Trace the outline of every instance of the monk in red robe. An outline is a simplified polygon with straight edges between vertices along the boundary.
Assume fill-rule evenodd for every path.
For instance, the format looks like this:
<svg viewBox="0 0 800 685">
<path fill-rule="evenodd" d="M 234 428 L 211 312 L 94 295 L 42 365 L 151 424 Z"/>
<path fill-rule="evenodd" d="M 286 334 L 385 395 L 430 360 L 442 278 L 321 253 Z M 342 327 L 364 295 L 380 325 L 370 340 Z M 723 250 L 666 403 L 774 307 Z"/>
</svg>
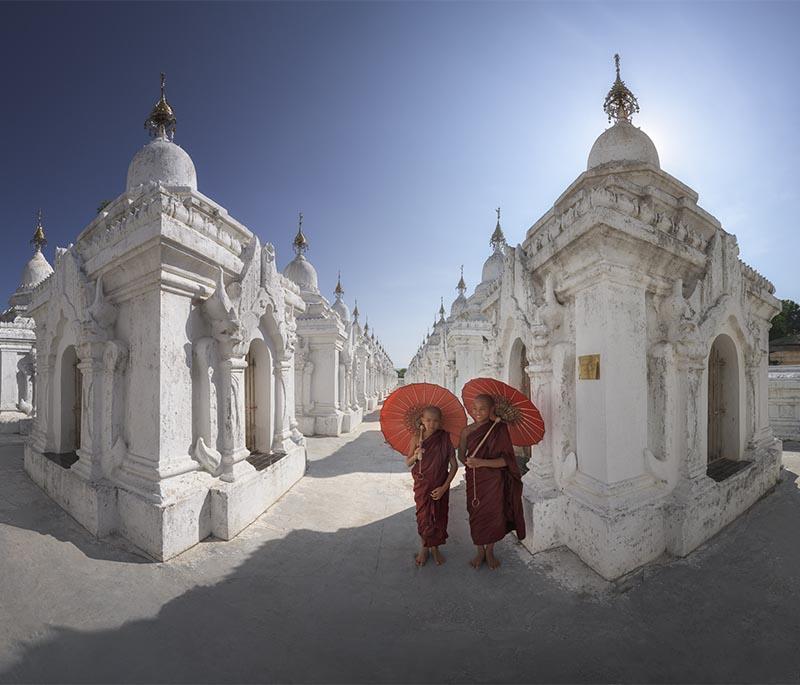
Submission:
<svg viewBox="0 0 800 685">
<path fill-rule="evenodd" d="M 422 412 L 421 423 L 421 436 L 416 436 L 412 443 L 406 463 L 411 469 L 414 480 L 414 493 L 418 533 L 421 540 L 421 547 L 414 560 L 418 566 L 425 565 L 430 551 L 437 565 L 443 564 L 445 560 L 438 547 L 446 542 L 449 505 L 449 487 L 456 474 L 458 467 L 453 446 L 448 432 L 441 429 L 441 411 L 436 407 L 428 407 Z"/>
<path fill-rule="evenodd" d="M 494 415 L 494 399 L 487 395 L 479 395 L 474 402 L 472 414 L 476 421 L 464 429 L 460 440 L 459 457 L 467 467 L 466 476 L 467 505 L 471 535 L 476 548 L 476 556 L 469 562 L 476 570 L 486 561 L 490 569 L 499 568 L 500 562 L 494 554 L 494 545 L 513 529 L 521 541 L 525 536 L 525 525 L 522 506 L 522 488 L 521 475 L 507 426 Z"/>
</svg>

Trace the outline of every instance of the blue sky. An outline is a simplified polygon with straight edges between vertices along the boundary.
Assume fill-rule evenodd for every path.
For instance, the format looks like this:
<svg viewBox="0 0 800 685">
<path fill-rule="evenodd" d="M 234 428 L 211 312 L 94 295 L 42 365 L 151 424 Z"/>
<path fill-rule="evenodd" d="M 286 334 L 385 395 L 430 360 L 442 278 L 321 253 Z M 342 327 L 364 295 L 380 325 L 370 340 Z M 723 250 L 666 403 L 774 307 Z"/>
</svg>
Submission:
<svg viewBox="0 0 800 685">
<path fill-rule="evenodd" d="M 167 93 L 178 119 L 176 141 L 190 153 L 197 168 L 199 188 L 276 248 L 281 267 L 292 257 L 290 244 L 300 209 L 323 293 L 331 297 L 339 268 L 349 304 L 355 297 L 397 366 L 406 366 L 444 298 L 449 309 L 462 263 L 470 292 L 479 279 L 498 205 L 507 239 L 514 245 L 583 169 L 593 140 L 608 126 L 601 103 L 613 79 L 613 53 L 622 54 L 622 77 L 640 100 L 641 112 L 634 120 L 656 143 L 663 168 L 699 192 L 701 205 L 738 236 L 742 258 L 774 282 L 777 296 L 800 301 L 797 161 L 800 156 L 800 91 L 798 87 L 800 3 L 562 3 L 515 2 L 277 3 L 0 4 L 0 51 L 5 67 L 1 174 L 4 250 L 0 298 L 12 294 L 29 254 L 36 208 L 44 209 L 50 260 L 55 246 L 69 244 L 93 216 L 99 202 L 122 193 L 129 160 L 147 139 L 142 124 L 158 95 L 159 71 L 167 72 Z"/>
</svg>

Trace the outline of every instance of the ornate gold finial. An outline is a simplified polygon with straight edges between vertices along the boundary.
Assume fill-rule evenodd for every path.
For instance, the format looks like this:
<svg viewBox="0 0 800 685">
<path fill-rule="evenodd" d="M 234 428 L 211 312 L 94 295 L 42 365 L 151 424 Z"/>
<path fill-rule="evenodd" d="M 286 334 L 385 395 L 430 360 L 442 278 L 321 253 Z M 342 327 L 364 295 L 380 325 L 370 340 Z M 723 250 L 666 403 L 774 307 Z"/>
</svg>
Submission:
<svg viewBox="0 0 800 685">
<path fill-rule="evenodd" d="M 303 217 L 303 213 L 299 211 L 298 227 L 298 231 L 293 241 L 293 247 L 296 254 L 301 255 L 309 249 L 309 243 L 302 231 Z"/>
<path fill-rule="evenodd" d="M 460 270 L 460 278 L 457 284 L 456 288 L 459 293 L 459 295 L 463 296 L 467 288 L 466 284 L 463 277 L 463 265 L 461 265 Z"/>
<path fill-rule="evenodd" d="M 495 229 L 491 237 L 490 242 L 495 251 L 501 250 L 506 241 L 500 224 L 500 206 L 495 209 L 497 216 L 497 221 Z"/>
<path fill-rule="evenodd" d="M 629 122 L 632 115 L 639 112 L 639 105 L 637 99 L 620 78 L 620 59 L 618 54 L 614 55 L 616 71 L 616 78 L 605 99 L 603 109 L 607 113 L 609 122 L 615 120 L 616 122 L 623 121 Z"/>
<path fill-rule="evenodd" d="M 44 233 L 42 217 L 42 209 L 37 210 L 36 226 L 34 235 L 30 242 L 35 246 L 35 250 L 40 252 L 47 243 L 47 241 Z"/>
<path fill-rule="evenodd" d="M 341 273 L 339 270 L 337 278 L 337 284 L 334 293 L 336 297 L 340 299 L 344 293 L 344 290 L 341 284 Z"/>
<path fill-rule="evenodd" d="M 166 99 L 165 88 L 165 75 L 162 71 L 161 76 L 161 91 L 160 98 L 152 110 L 144 125 L 153 138 L 166 138 L 173 139 L 176 129 L 176 119 L 173 110 Z"/>
</svg>

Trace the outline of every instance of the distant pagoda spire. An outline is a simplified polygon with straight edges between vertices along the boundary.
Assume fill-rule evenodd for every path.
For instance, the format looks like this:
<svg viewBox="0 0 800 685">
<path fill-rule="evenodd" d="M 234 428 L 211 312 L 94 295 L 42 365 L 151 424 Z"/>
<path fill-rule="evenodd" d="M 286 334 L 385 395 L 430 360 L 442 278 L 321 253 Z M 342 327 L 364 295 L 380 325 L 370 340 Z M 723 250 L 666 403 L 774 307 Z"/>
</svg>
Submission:
<svg viewBox="0 0 800 685">
<path fill-rule="evenodd" d="M 616 78 L 604 101 L 603 109 L 607 113 L 609 122 L 619 123 L 621 121 L 630 122 L 632 115 L 639 112 L 639 105 L 637 99 L 620 78 L 620 58 L 618 54 L 614 54 L 614 58 L 616 70 Z"/>
<path fill-rule="evenodd" d="M 42 209 L 37 210 L 35 233 L 30 241 L 31 244 L 35 246 L 35 252 L 41 252 L 42 248 L 48 243 L 44 233 L 42 217 Z"/>
<path fill-rule="evenodd" d="M 456 288 L 460 296 L 462 296 L 465 294 L 467 287 L 463 277 L 463 265 L 461 265 L 460 270 L 460 278 Z"/>
<path fill-rule="evenodd" d="M 506 240 L 500 224 L 500 216 L 501 210 L 499 206 L 495 210 L 497 217 L 496 226 L 490 240 L 490 244 L 493 248 L 495 252 L 500 252 L 506 243 Z"/>
<path fill-rule="evenodd" d="M 357 321 L 359 314 L 357 299 L 354 302 L 354 308 L 352 314 L 354 321 Z"/>
<path fill-rule="evenodd" d="M 337 299 L 341 299 L 345 292 L 341 284 L 341 273 L 339 270 L 337 277 L 337 283 L 335 288 L 334 293 Z"/>
<path fill-rule="evenodd" d="M 303 213 L 299 211 L 298 220 L 298 228 L 297 233 L 293 240 L 293 249 L 298 256 L 306 252 L 309 248 L 309 243 L 302 230 L 303 218 Z"/>
<path fill-rule="evenodd" d="M 365 321 L 364 332 L 365 335 L 367 335 L 369 331 L 369 329 L 368 316 Z"/>
<path fill-rule="evenodd" d="M 440 298 L 439 318 L 439 322 L 444 322 L 445 320 L 445 310 L 443 302 L 443 297 Z"/>
<path fill-rule="evenodd" d="M 173 110 L 166 98 L 165 87 L 165 75 L 162 71 L 161 76 L 161 91 L 159 100 L 153 108 L 149 116 L 145 121 L 144 126 L 153 138 L 164 138 L 173 139 L 176 129 L 176 118 Z"/>
</svg>

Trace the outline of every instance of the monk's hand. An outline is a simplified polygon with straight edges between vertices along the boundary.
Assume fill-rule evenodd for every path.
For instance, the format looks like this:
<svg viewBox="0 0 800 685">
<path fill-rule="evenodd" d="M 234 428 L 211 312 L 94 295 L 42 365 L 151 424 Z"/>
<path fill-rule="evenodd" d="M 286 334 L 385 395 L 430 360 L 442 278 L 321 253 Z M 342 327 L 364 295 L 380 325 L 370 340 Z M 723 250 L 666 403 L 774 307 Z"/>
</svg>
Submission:
<svg viewBox="0 0 800 685">
<path fill-rule="evenodd" d="M 448 489 L 445 485 L 432 489 L 431 495 L 432 499 L 437 500 L 441 499 L 441 498 L 445 493 Z"/>
<path fill-rule="evenodd" d="M 416 461 L 420 461 L 422 457 L 423 451 L 421 447 L 417 447 L 413 455 Z"/>
<path fill-rule="evenodd" d="M 483 464 L 483 460 L 473 457 L 468 457 L 465 462 L 465 465 L 470 468 L 480 468 Z"/>
</svg>

